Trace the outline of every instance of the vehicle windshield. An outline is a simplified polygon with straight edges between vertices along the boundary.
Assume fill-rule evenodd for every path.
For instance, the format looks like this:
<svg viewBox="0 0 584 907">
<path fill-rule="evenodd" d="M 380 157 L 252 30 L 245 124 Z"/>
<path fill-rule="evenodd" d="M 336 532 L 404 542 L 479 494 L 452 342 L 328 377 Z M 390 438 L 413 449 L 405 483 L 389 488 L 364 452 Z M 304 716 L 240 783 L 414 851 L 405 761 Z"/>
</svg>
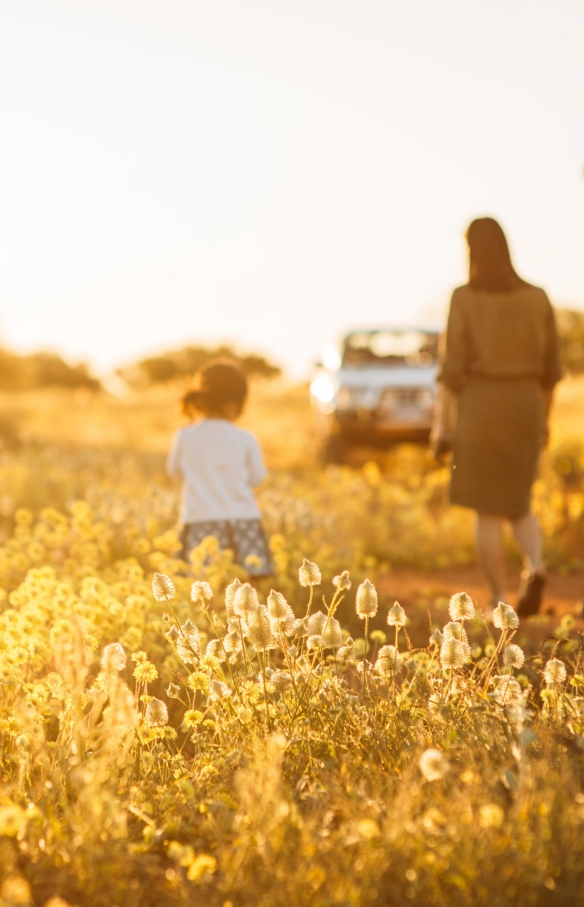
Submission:
<svg viewBox="0 0 584 907">
<path fill-rule="evenodd" d="M 342 359 L 342 365 L 372 365 L 395 366 L 404 365 L 419 367 L 429 367 L 437 360 L 438 334 L 434 332 L 411 330 L 378 330 L 380 331 L 357 332 L 349 335 L 345 340 Z"/>
</svg>

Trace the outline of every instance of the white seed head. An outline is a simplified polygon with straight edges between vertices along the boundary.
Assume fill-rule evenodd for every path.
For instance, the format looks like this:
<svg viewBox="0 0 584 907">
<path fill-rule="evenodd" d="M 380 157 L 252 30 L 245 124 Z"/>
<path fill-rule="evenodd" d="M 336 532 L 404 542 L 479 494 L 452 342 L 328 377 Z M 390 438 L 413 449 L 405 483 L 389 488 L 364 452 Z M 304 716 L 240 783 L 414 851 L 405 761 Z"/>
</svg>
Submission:
<svg viewBox="0 0 584 907">
<path fill-rule="evenodd" d="M 378 650 L 375 666 L 376 672 L 385 676 L 392 676 L 400 672 L 403 666 L 403 660 L 396 647 L 392 645 L 385 645 Z"/>
<path fill-rule="evenodd" d="M 267 598 L 267 604 L 270 616 L 275 619 L 285 618 L 287 615 L 289 606 L 287 601 L 281 593 L 274 590 L 271 590 Z"/>
<path fill-rule="evenodd" d="M 165 634 L 166 638 L 173 643 L 175 643 L 179 635 L 179 630 L 174 623 L 170 628 Z"/>
<path fill-rule="evenodd" d="M 277 692 L 283 692 L 292 688 L 293 684 L 291 675 L 287 672 L 280 671 L 282 672 L 274 672 L 270 678 L 270 682 Z"/>
<path fill-rule="evenodd" d="M 359 617 L 363 619 L 374 616 L 377 612 L 378 608 L 378 596 L 375 586 L 367 579 L 359 585 L 356 595 L 356 612 Z"/>
<path fill-rule="evenodd" d="M 264 605 L 260 605 L 257 611 L 250 615 L 248 622 L 249 632 L 249 637 L 256 649 L 264 649 L 274 643 L 269 616 L 267 609 Z"/>
<path fill-rule="evenodd" d="M 233 609 L 236 616 L 248 619 L 249 615 L 257 611 L 259 607 L 259 602 L 257 592 L 248 582 L 240 585 L 236 590 L 233 603 Z"/>
<path fill-rule="evenodd" d="M 464 649 L 465 657 L 465 662 L 469 660 L 471 651 L 466 632 L 461 624 L 456 622 L 451 621 L 444 626 L 443 631 L 443 639 L 452 638 L 460 642 Z"/>
<path fill-rule="evenodd" d="M 237 656 L 242 650 L 241 636 L 238 630 L 232 628 L 225 636 L 222 641 L 224 647 L 231 661 L 231 656 Z"/>
<path fill-rule="evenodd" d="M 205 655 L 215 658 L 220 662 L 224 662 L 226 658 L 225 650 L 220 639 L 215 638 L 208 641 L 205 650 Z"/>
<path fill-rule="evenodd" d="M 171 682 L 170 682 L 165 692 L 168 698 L 179 698 L 181 690 L 180 686 Z"/>
<path fill-rule="evenodd" d="M 461 641 L 468 642 L 468 638 L 466 632 L 459 622 L 450 621 L 444 626 L 442 632 L 444 637 L 451 637 Z"/>
<path fill-rule="evenodd" d="M 288 605 L 288 608 L 286 616 L 281 618 L 272 618 L 270 615 L 270 620 L 272 631 L 277 639 L 281 635 L 290 636 L 295 632 L 296 620 L 294 613 Z"/>
<path fill-rule="evenodd" d="M 552 658 L 546 663 L 544 671 L 544 678 L 547 684 L 562 684 L 565 682 L 567 675 L 565 664 L 560 660 L 556 658 Z"/>
<path fill-rule="evenodd" d="M 355 657 L 354 648 L 354 641 L 350 636 L 341 647 L 337 650 L 336 655 L 337 659 L 343 662 L 347 662 Z"/>
<path fill-rule="evenodd" d="M 171 579 L 166 575 L 155 572 L 152 582 L 152 589 L 155 600 L 159 601 L 169 600 L 175 597 L 176 592 L 175 587 Z"/>
<path fill-rule="evenodd" d="M 500 601 L 499 603 L 493 612 L 493 624 L 498 629 L 516 629 L 519 625 L 519 619 L 515 610 L 510 606 Z"/>
<path fill-rule="evenodd" d="M 268 610 L 273 633 L 277 637 L 281 634 L 286 635 L 290 635 L 294 632 L 296 619 L 293 611 L 283 595 L 272 589 L 267 599 Z"/>
<path fill-rule="evenodd" d="M 429 640 L 430 644 L 432 644 L 440 646 L 444 639 L 443 633 L 437 628 L 435 628 Z"/>
<path fill-rule="evenodd" d="M 497 675 L 490 679 L 494 687 L 492 697 L 498 704 L 507 708 L 512 709 L 522 705 L 524 701 L 522 689 L 517 680 L 508 674 L 505 675 Z"/>
<path fill-rule="evenodd" d="M 101 661 L 101 665 L 104 671 L 111 673 L 115 671 L 120 671 L 124 669 L 126 665 L 126 654 L 122 645 L 118 642 L 105 646 Z"/>
<path fill-rule="evenodd" d="M 432 748 L 428 748 L 421 756 L 419 760 L 419 767 L 426 781 L 430 782 L 438 780 L 445 776 L 449 769 L 450 765 L 448 760 L 442 751 Z"/>
<path fill-rule="evenodd" d="M 200 656 L 200 640 L 198 628 L 189 619 L 181 627 L 175 641 L 175 645 L 178 656 L 184 664 L 195 664 L 198 660 Z"/>
<path fill-rule="evenodd" d="M 312 635 L 307 638 L 306 646 L 308 650 L 316 649 L 326 647 L 322 636 L 318 635 Z"/>
<path fill-rule="evenodd" d="M 159 699 L 153 698 L 147 705 L 145 716 L 148 727 L 163 726 L 168 723 L 168 712 L 166 704 Z"/>
<path fill-rule="evenodd" d="M 446 636 L 441 646 L 440 653 L 440 661 L 443 669 L 459 669 L 463 667 L 466 659 L 466 650 L 464 644 L 456 639 L 452 636 Z"/>
<path fill-rule="evenodd" d="M 307 635 L 312 636 L 321 634 L 326 623 L 326 616 L 322 611 L 318 611 L 308 617 L 306 621 Z"/>
<path fill-rule="evenodd" d="M 518 669 L 522 667 L 525 661 L 525 654 L 522 648 L 514 643 L 505 647 L 503 651 L 503 664 L 507 667 Z"/>
<path fill-rule="evenodd" d="M 451 620 L 442 629 L 442 642 L 446 639 L 455 639 L 460 643 L 464 650 L 464 659 L 466 663 L 470 658 L 470 647 L 466 633 L 466 631 L 462 625 Z"/>
<path fill-rule="evenodd" d="M 389 610 L 387 618 L 387 625 L 398 627 L 400 628 L 406 626 L 406 615 L 404 610 L 400 604 L 396 601 L 392 607 Z"/>
<path fill-rule="evenodd" d="M 350 590 L 351 586 L 351 582 L 348 571 L 344 571 L 339 575 L 335 576 L 332 581 L 334 586 L 340 591 L 346 590 Z"/>
<path fill-rule="evenodd" d="M 453 621 L 463 621 L 473 619 L 475 611 L 474 604 L 468 593 L 461 592 L 453 595 L 450 600 L 449 607 L 449 612 L 450 616 Z"/>
<path fill-rule="evenodd" d="M 232 619 L 237 616 L 233 608 L 234 600 L 237 590 L 242 584 L 238 578 L 236 578 L 225 588 L 225 600 L 226 614 L 228 619 Z"/>
<path fill-rule="evenodd" d="M 191 587 L 191 599 L 194 603 L 200 600 L 210 600 L 213 596 L 213 592 L 209 583 L 205 581 L 195 581 Z"/>
<path fill-rule="evenodd" d="M 305 586 L 313 586 L 320 585 L 322 581 L 321 571 L 316 564 L 311 562 L 304 558 L 301 566 L 299 569 L 299 577 L 300 585 Z"/>
<path fill-rule="evenodd" d="M 337 649 L 342 645 L 343 639 L 340 622 L 334 618 L 329 618 L 328 622 L 322 632 L 322 636 L 325 646 L 324 647 Z"/>
<path fill-rule="evenodd" d="M 308 635 L 308 618 L 300 618 L 295 620 L 293 630 L 293 635 L 302 637 Z"/>
<path fill-rule="evenodd" d="M 230 697 L 232 695 L 232 691 L 226 683 L 217 679 L 211 680 L 208 697 L 210 700 L 214 701 Z"/>
</svg>

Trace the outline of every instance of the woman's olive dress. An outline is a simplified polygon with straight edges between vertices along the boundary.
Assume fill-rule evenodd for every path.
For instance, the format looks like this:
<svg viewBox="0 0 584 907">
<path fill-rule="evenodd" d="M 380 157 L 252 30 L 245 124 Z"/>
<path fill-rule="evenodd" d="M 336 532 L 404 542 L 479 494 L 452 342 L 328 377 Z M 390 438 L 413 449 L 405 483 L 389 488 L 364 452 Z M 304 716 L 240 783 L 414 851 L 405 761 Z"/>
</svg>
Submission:
<svg viewBox="0 0 584 907">
<path fill-rule="evenodd" d="M 514 520 L 530 510 L 531 487 L 536 475 L 544 428 L 544 390 L 550 390 L 561 377 L 559 347 L 553 310 L 545 292 L 539 288 L 524 284 L 511 291 L 502 292 L 483 291 L 464 286 L 454 291 L 450 308 L 440 380 L 458 396 L 458 413 L 454 441 L 450 495 L 451 503 L 470 507 L 482 513 L 501 515 Z"/>
</svg>

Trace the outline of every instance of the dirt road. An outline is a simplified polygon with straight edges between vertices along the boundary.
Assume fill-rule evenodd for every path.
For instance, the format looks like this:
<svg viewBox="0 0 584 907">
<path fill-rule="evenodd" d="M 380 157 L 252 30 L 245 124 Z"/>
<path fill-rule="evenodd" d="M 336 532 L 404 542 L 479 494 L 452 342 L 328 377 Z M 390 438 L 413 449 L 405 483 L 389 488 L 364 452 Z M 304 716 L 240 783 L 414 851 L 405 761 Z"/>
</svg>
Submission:
<svg viewBox="0 0 584 907">
<path fill-rule="evenodd" d="M 377 578 L 380 593 L 386 597 L 395 597 L 404 608 L 408 605 L 421 604 L 423 600 L 427 600 L 428 604 L 433 604 L 437 598 L 450 596 L 456 592 L 466 591 L 481 608 L 487 608 L 489 600 L 489 594 L 480 570 L 474 566 L 449 568 L 428 574 L 407 570 L 396 570 L 382 575 Z M 567 614 L 580 615 L 584 604 L 584 574 L 562 576 L 551 574 L 548 579 L 542 612 L 560 616 Z M 515 605 L 520 578 L 518 569 L 508 569 L 508 587 L 510 591 L 510 604 Z"/>
</svg>

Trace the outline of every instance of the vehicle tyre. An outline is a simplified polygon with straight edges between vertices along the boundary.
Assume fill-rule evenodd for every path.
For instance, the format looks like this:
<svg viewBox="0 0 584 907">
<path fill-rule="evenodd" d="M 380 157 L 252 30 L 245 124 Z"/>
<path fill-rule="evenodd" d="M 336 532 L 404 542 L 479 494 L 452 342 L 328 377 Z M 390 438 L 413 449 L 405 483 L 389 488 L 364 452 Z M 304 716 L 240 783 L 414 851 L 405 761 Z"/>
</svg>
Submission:
<svg viewBox="0 0 584 907">
<path fill-rule="evenodd" d="M 323 465 L 342 465 L 346 462 L 349 449 L 349 445 L 346 439 L 341 435 L 330 435 L 327 439 L 323 447 L 322 454 Z"/>
</svg>

